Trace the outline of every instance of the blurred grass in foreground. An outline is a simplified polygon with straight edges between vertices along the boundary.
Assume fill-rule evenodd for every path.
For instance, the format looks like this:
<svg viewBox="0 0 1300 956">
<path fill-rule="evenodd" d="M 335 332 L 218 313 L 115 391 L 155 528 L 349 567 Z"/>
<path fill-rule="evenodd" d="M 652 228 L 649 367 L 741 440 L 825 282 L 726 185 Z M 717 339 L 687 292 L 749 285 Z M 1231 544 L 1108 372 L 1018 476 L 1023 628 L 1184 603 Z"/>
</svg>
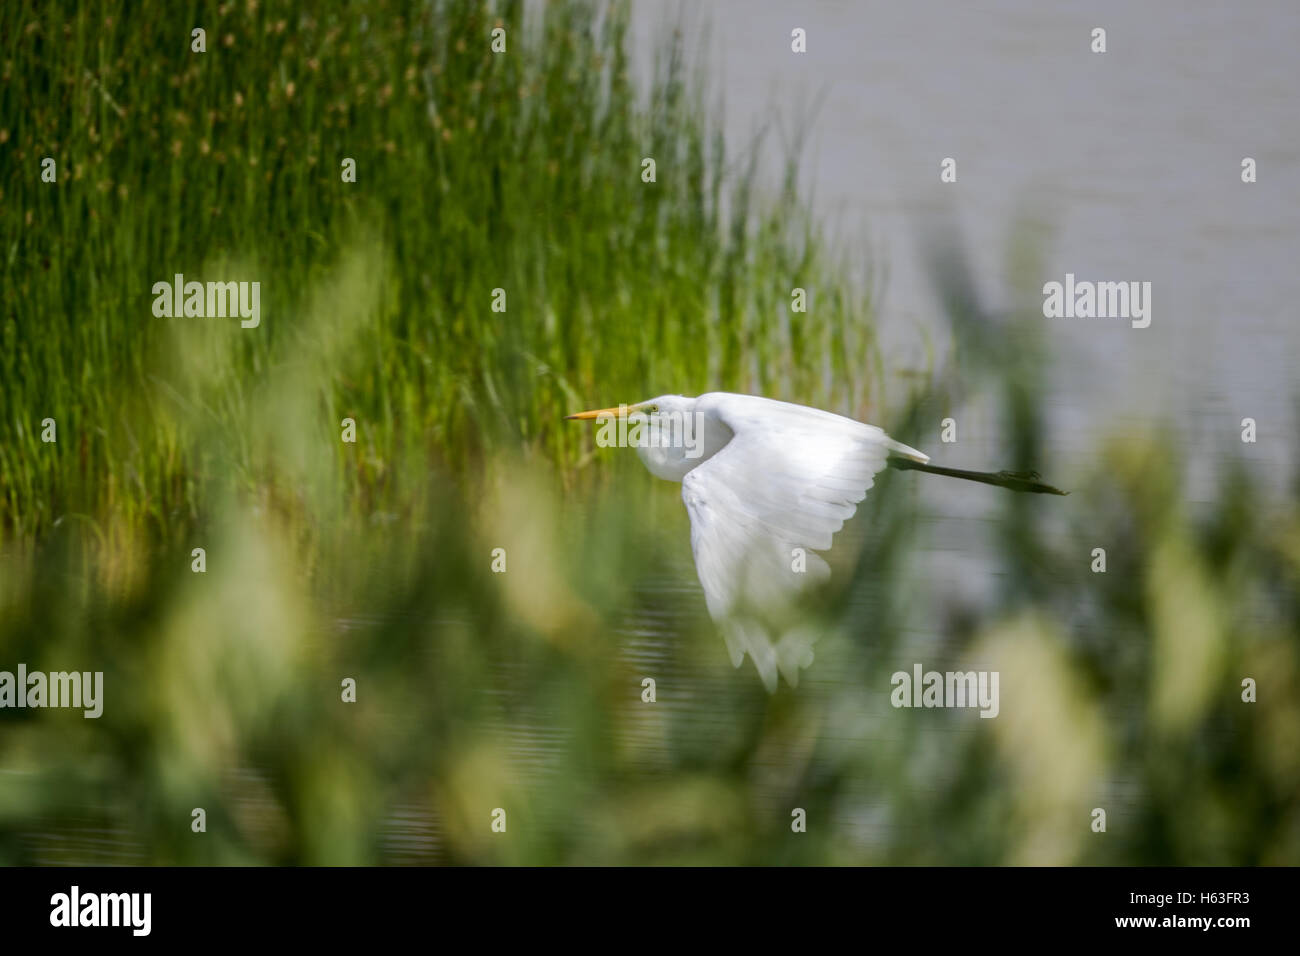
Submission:
<svg viewBox="0 0 1300 956">
<path fill-rule="evenodd" d="M 60 529 L 34 559 L 6 555 L 0 571 L 0 649 L 33 669 L 93 668 L 106 670 L 105 716 L 92 722 L 71 711 L 0 711 L 0 860 L 222 863 L 1294 863 L 1300 856 L 1297 582 L 1300 578 L 1300 508 L 1258 499 L 1239 475 L 1198 519 L 1178 503 L 1180 453 L 1158 439 L 1129 435 L 1102 448 L 1093 473 L 1078 476 L 1065 535 L 1028 533 L 1037 554 L 1035 597 L 1016 587 L 992 605 L 951 617 L 923 655 L 909 645 L 907 623 L 916 601 L 942 604 L 917 560 L 915 495 L 893 475 L 866 501 L 867 554 L 803 683 L 769 698 L 748 668 L 733 672 L 695 587 L 677 491 L 609 458 L 607 467 L 626 479 L 581 501 L 558 491 L 548 469 L 518 461 L 509 476 L 468 500 L 450 486 L 428 488 L 434 507 L 423 519 L 327 542 L 309 579 L 275 521 L 233 504 L 207 535 L 208 573 L 191 574 L 187 555 L 124 546 L 107 565 L 87 560 L 86 536 Z M 1001 715 L 986 722 L 970 711 L 892 710 L 889 674 L 914 662 L 1001 671 Z M 981 573 L 1010 581 L 1023 553 L 991 541 Z M 1107 574 L 1088 570 L 1094 541 L 1110 542 Z M 791 808 L 808 811 L 809 833 L 790 833 Z M 192 808 L 207 809 L 208 833 L 189 833 Z M 1259 703 L 1241 703 L 1241 678 L 1258 681 Z M 1093 807 L 1108 810 L 1106 835 L 1089 832 Z M 507 549 L 507 573 L 489 571 L 492 547 Z M 358 703 L 340 702 L 342 678 L 357 680 Z M 491 833 L 490 813 L 506 809 L 508 834 Z M 640 701 L 645 676 L 658 680 L 657 703 Z"/>
<path fill-rule="evenodd" d="M 695 584 L 678 488 L 646 477 L 631 452 L 590 452 L 590 436 L 557 420 L 573 406 L 713 387 L 752 389 L 862 415 L 872 397 L 868 296 L 832 272 L 792 192 L 764 207 L 740 179 L 724 220 L 721 147 L 681 66 L 661 74 L 643 109 L 625 83 L 620 16 L 592 35 L 583 5 L 548 5 L 543 38 L 525 38 L 509 5 L 510 57 L 486 54 L 490 15 L 464 5 L 370 6 L 366 21 L 241 4 L 209 12 L 209 54 L 196 60 L 166 8 L 105 27 L 104 14 L 9 5 L 2 14 L 5 293 L 1 428 L 0 667 L 105 671 L 104 717 L 54 710 L 0 710 L 0 863 L 1294 863 L 1300 860 L 1300 506 L 1268 494 L 1241 469 L 1198 509 L 1183 504 L 1184 453 L 1159 431 L 1118 436 L 1096 451 L 1089 473 L 1059 475 L 1043 457 L 1041 320 L 983 315 L 959 261 L 935 265 L 962 362 L 945 390 L 997 390 L 1016 467 L 1040 467 L 1074 492 L 1051 502 L 1003 494 L 980 572 L 1003 584 L 992 602 L 944 617 L 921 658 L 907 635 L 915 607 L 947 604 L 919 565 L 914 476 L 884 475 L 856 519 L 867 541 L 801 687 L 769 698 L 748 668 L 733 672 Z M 1002 715 L 890 709 L 889 674 L 919 659 L 1001 671 Z M 173 274 L 263 281 L 263 328 L 151 317 L 149 285 Z M 814 288 L 815 308 L 792 324 L 781 318 L 791 285 Z M 36 156 L 72 155 L 56 188 L 38 185 Z M 36 426 L 46 414 L 59 419 L 59 444 L 40 445 Z M 338 184 L 337 160 L 358 157 L 358 186 Z M 658 186 L 640 184 L 641 156 L 660 156 Z M 1108 573 L 1089 572 L 1094 543 L 1107 542 Z M 339 442 L 341 417 L 357 418 L 359 443 Z M 509 312 L 488 311 L 494 286 L 509 288 Z M 1240 703 L 1242 677 L 1259 681 L 1259 703 Z M 1096 806 L 1109 808 L 1106 835 L 1088 830 Z M 807 810 L 808 833 L 790 833 L 791 808 Z M 191 547 L 207 549 L 207 573 L 190 572 Z M 643 677 L 659 680 L 657 703 L 641 703 Z M 207 833 L 190 832 L 192 808 L 207 810 Z M 342 678 L 357 680 L 357 703 L 340 701 Z M 490 572 L 496 547 L 507 549 L 507 573 Z M 507 834 L 489 828 L 496 807 L 508 812 Z"/>
</svg>

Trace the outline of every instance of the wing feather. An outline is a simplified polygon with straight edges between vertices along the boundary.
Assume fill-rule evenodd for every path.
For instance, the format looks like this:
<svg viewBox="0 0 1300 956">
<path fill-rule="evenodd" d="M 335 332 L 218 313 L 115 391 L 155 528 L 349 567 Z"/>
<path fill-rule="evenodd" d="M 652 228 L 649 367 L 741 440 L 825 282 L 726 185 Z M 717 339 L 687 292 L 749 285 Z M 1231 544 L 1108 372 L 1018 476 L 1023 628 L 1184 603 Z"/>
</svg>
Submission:
<svg viewBox="0 0 1300 956">
<path fill-rule="evenodd" d="M 891 453 L 928 461 L 925 455 L 892 440 L 879 428 L 819 410 L 752 396 L 713 393 L 699 397 L 698 412 L 715 415 L 734 435 L 722 449 L 682 478 L 682 496 L 690 516 L 692 548 L 708 609 L 722 627 L 732 661 L 737 667 L 748 652 L 769 690 L 775 690 L 778 669 L 792 683 L 797 682 L 798 667 L 811 662 L 810 640 L 770 634 L 763 622 L 793 602 L 799 591 L 830 574 L 825 561 L 812 552 L 829 550 L 835 535 L 852 516 Z M 798 549 L 803 549 L 804 570 L 799 572 Z"/>
</svg>

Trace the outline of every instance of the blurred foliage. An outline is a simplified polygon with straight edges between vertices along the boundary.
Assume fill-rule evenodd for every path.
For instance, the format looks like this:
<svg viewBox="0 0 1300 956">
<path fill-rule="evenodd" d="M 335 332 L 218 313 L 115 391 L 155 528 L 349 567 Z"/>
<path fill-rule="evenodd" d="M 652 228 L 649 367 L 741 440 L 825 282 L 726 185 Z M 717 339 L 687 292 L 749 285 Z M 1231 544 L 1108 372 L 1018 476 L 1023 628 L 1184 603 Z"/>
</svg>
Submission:
<svg viewBox="0 0 1300 956">
<path fill-rule="evenodd" d="M 1003 409 L 1013 468 L 1038 468 L 1074 491 L 1064 500 L 986 491 L 998 508 L 977 572 L 998 585 L 989 601 L 962 605 L 926 580 L 913 475 L 884 474 L 843 539 L 862 537 L 861 560 L 837 546 L 841 588 L 825 611 L 825 634 L 801 685 L 769 697 L 749 669 L 732 671 L 695 582 L 678 487 L 649 479 L 631 453 L 591 452 L 589 431 L 559 428 L 564 410 L 670 391 L 749 389 L 865 415 L 876 400 L 868 293 L 829 268 L 805 209 L 789 187 L 770 205 L 751 192 L 752 170 L 728 177 L 716 125 L 670 37 L 648 96 L 627 80 L 625 11 L 553 2 L 529 36 L 518 5 L 361 4 L 343 13 L 231 2 L 178 19 L 170 8 L 9 4 L 0 15 L 0 209 L 5 269 L 0 384 L 0 669 L 103 670 L 106 704 L 98 721 L 69 710 L 0 710 L 0 863 L 371 863 L 648 864 L 958 863 L 1293 864 L 1300 859 L 1300 508 L 1237 467 L 1209 501 L 1185 500 L 1186 453 L 1162 430 L 1116 435 L 1067 478 L 1047 466 L 1040 409 L 1046 383 L 1041 314 L 992 315 L 979 304 L 958 243 L 935 246 L 934 269 L 959 359 L 941 394 L 994 393 Z M 149 286 L 177 273 L 263 280 L 263 328 L 151 317 Z M 1001 672 L 1001 713 L 891 709 L 889 676 L 917 661 Z M 907 441 L 941 389 L 920 389 L 888 425 Z M 815 289 L 817 307 L 795 324 L 781 311 L 795 284 Z M 509 56 L 491 58 L 486 34 L 499 17 L 509 30 Z M 61 157 L 59 186 L 43 188 L 34 170 L 45 153 Z M 188 53 L 189 28 L 207 23 L 208 54 Z M 656 186 L 639 182 L 641 156 L 660 157 Z M 338 183 L 338 160 L 358 158 L 357 186 Z M 1028 233 L 1012 272 L 1035 276 Z M 39 443 L 39 420 L 59 419 L 59 444 Z M 357 418 L 358 444 L 337 440 L 342 416 Z M 508 313 L 488 310 L 495 286 L 509 289 Z M 933 614 L 933 629 L 918 646 L 917 609 Z M 1108 809 L 1107 833 L 1090 832 L 1093 807 Z M 1096 544 L 1107 546 L 1107 573 L 1089 570 Z M 1245 677 L 1259 682 L 1258 704 L 1240 701 Z M 808 833 L 791 833 L 793 808 L 807 810 Z M 207 810 L 207 833 L 190 832 L 193 808 Z M 194 547 L 206 549 L 207 573 L 190 571 Z M 657 702 L 642 702 L 643 678 L 657 680 Z M 343 679 L 356 679 L 357 702 L 341 701 Z M 491 832 L 493 809 L 506 811 L 507 832 Z"/>
</svg>

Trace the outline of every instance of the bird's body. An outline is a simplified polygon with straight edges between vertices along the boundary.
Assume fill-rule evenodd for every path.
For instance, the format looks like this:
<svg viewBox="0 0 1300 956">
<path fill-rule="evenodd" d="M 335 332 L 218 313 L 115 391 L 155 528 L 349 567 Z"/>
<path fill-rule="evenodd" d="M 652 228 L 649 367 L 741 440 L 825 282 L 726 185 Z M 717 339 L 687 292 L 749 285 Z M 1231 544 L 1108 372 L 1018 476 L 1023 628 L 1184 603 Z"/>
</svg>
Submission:
<svg viewBox="0 0 1300 956">
<path fill-rule="evenodd" d="M 816 552 L 830 549 L 833 537 L 854 514 L 879 473 L 891 463 L 999 484 L 1035 484 L 1030 476 L 933 470 L 926 455 L 890 438 L 882 429 L 829 412 L 752 395 L 712 392 L 695 397 L 663 396 L 635 405 L 580 413 L 569 418 L 637 417 L 653 440 L 635 442 L 644 465 L 657 477 L 682 482 L 682 496 L 690 518 L 693 555 L 709 612 L 721 628 L 733 664 L 738 667 L 748 653 L 769 691 L 776 690 L 778 673 L 796 685 L 800 668 L 811 664 L 811 635 L 789 614 L 808 585 L 826 579 L 830 569 Z M 1018 489 L 1056 491 L 1045 485 Z"/>
</svg>

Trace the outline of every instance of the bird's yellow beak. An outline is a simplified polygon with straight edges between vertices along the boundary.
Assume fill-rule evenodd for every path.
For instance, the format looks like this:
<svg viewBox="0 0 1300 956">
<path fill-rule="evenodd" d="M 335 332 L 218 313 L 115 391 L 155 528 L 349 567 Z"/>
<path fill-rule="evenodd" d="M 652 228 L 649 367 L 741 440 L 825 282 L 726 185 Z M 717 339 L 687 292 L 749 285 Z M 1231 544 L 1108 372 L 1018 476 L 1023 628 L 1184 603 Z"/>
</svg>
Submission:
<svg viewBox="0 0 1300 956">
<path fill-rule="evenodd" d="M 564 420 L 590 420 L 602 417 L 617 417 L 628 414 L 629 408 L 626 404 L 617 407 L 607 408 L 585 411 L 566 416 Z"/>
</svg>

